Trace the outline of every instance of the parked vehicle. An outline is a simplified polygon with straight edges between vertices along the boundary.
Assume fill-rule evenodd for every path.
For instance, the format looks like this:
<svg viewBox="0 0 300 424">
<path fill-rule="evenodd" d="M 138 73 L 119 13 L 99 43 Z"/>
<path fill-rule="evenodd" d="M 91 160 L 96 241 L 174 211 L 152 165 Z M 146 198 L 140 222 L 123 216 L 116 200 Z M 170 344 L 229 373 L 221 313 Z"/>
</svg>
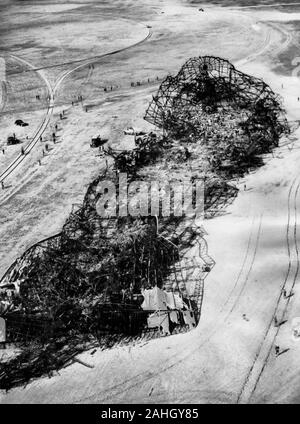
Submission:
<svg viewBox="0 0 300 424">
<path fill-rule="evenodd" d="M 29 124 L 20 119 L 18 119 L 15 121 L 15 125 L 22 126 L 20 127 L 25 127 L 29 125 Z"/>
<path fill-rule="evenodd" d="M 105 144 L 108 140 L 109 139 L 102 138 L 99 134 L 97 137 L 93 137 L 90 144 L 90 147 L 95 148 L 99 147 Z"/>
</svg>

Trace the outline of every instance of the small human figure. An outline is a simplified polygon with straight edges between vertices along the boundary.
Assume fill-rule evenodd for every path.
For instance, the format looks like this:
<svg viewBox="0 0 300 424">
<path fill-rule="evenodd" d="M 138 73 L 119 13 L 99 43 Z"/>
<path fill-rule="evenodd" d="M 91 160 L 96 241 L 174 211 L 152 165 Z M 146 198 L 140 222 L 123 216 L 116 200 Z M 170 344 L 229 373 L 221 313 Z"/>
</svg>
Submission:
<svg viewBox="0 0 300 424">
<path fill-rule="evenodd" d="M 41 143 L 43 139 L 41 135 L 40 138 Z"/>
<path fill-rule="evenodd" d="M 278 321 L 276 316 L 274 319 L 274 324 L 276 328 L 278 325 Z"/>
<path fill-rule="evenodd" d="M 49 147 L 47 143 L 45 146 L 46 151 L 48 151 L 48 147 Z"/>
<path fill-rule="evenodd" d="M 283 290 L 283 297 L 286 298 L 287 298 L 287 294 L 286 290 Z"/>
<path fill-rule="evenodd" d="M 56 123 L 55 127 L 56 131 L 58 129 L 58 125 Z"/>
<path fill-rule="evenodd" d="M 41 165 L 41 160 L 39 158 L 38 163 L 40 167 Z"/>
<path fill-rule="evenodd" d="M 246 315 L 245 312 L 242 316 L 245 321 L 249 321 L 249 317 L 248 319 Z"/>
<path fill-rule="evenodd" d="M 275 345 L 275 353 L 278 357 L 280 351 L 280 347 L 277 345 Z"/>
<path fill-rule="evenodd" d="M 24 155 L 25 153 L 23 146 L 21 149 L 21 155 Z"/>
<path fill-rule="evenodd" d="M 62 120 L 62 114 L 60 112 L 60 120 Z"/>
<path fill-rule="evenodd" d="M 42 150 L 43 158 L 45 156 L 45 152 L 44 149 Z"/>
<path fill-rule="evenodd" d="M 246 184 L 244 184 L 244 191 L 246 191 Z"/>
<path fill-rule="evenodd" d="M 6 149 L 2 148 L 2 153 L 5 154 L 5 150 Z"/>
<path fill-rule="evenodd" d="M 5 188 L 4 183 L 2 180 L 1 184 L 2 190 Z"/>
</svg>

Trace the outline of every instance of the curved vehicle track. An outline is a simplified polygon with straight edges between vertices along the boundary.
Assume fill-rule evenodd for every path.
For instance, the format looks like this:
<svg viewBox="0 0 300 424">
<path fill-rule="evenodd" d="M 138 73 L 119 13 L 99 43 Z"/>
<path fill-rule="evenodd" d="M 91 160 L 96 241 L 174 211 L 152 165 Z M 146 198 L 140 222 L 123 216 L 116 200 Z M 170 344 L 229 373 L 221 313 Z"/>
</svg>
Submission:
<svg viewBox="0 0 300 424">
<path fill-rule="evenodd" d="M 148 35 L 141 40 L 129 46 L 100 55 L 95 56 L 83 61 L 79 65 L 72 69 L 64 72 L 57 80 L 53 88 L 47 79 L 43 72 L 43 68 L 37 68 L 25 60 L 14 55 L 8 55 L 24 65 L 37 72 L 44 82 L 47 87 L 49 95 L 49 102 L 46 114 L 41 124 L 28 145 L 24 149 L 25 155 L 19 154 L 6 169 L 5 171 L 0 174 L 0 183 L 13 173 L 15 169 L 19 167 L 26 157 L 32 150 L 38 142 L 41 136 L 45 131 L 50 121 L 55 103 L 54 96 L 58 91 L 60 86 L 66 78 L 79 69 L 106 57 L 122 52 L 137 46 L 147 41 L 152 35 L 152 31 L 148 28 Z M 2 202 L 7 199 L 5 198 L 0 200 Z"/>
<path fill-rule="evenodd" d="M 295 285 L 297 277 L 299 273 L 299 250 L 297 242 L 297 199 L 300 186 L 300 177 L 294 179 L 290 188 L 288 195 L 288 215 L 286 231 L 286 238 L 288 254 L 288 267 L 285 279 L 280 289 L 280 292 L 270 321 L 268 325 L 263 339 L 259 347 L 254 360 L 250 368 L 244 383 L 237 399 L 237 403 L 248 403 L 253 395 L 264 370 L 273 348 L 276 337 L 280 329 L 280 326 L 274 326 L 274 320 L 276 316 L 279 322 L 283 320 L 288 307 L 289 299 L 284 299 L 283 290 L 292 291 Z"/>
<path fill-rule="evenodd" d="M 51 117 L 54 105 L 54 91 L 51 86 L 48 80 L 42 71 L 36 71 L 47 87 L 49 99 L 50 99 L 48 105 L 45 117 L 32 138 L 30 142 L 24 149 L 24 155 L 20 154 L 16 157 L 6 169 L 5 171 L 0 174 L 0 183 L 5 181 L 5 180 L 23 161 L 28 153 L 30 153 L 39 140 L 40 137 L 44 132 L 47 127 Z M 31 69 L 35 67 L 30 63 L 25 60 L 14 55 L 8 55 L 13 59 L 18 61 Z"/>
</svg>

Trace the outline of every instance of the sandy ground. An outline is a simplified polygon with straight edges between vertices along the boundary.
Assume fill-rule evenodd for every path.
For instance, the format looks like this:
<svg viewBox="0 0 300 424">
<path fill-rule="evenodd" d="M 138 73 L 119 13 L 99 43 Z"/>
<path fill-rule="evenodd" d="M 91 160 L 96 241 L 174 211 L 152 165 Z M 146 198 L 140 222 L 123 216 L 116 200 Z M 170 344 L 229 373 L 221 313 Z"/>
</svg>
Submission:
<svg viewBox="0 0 300 424">
<path fill-rule="evenodd" d="M 81 356 L 96 367 L 91 369 L 75 364 L 61 371 L 59 375 L 34 381 L 25 388 L 14 389 L 0 398 L 2 403 L 105 402 L 125 403 L 146 402 L 246 403 L 299 402 L 299 344 L 292 339 L 291 320 L 300 315 L 300 297 L 298 285 L 298 251 L 297 218 L 300 150 L 299 131 L 295 131 L 287 145 L 285 140 L 273 155 L 265 155 L 266 165 L 237 183 L 241 189 L 238 198 L 223 216 L 205 222 L 210 253 L 217 263 L 206 282 L 201 321 L 197 329 L 188 333 L 94 354 L 87 352 Z M 0 192 L 0 271 L 4 271 L 24 249 L 42 238 L 58 232 L 73 204 L 81 201 L 86 185 L 104 164 L 89 146 L 90 137 L 99 133 L 109 136 L 111 145 L 124 146 L 129 142 L 122 133 L 125 126 L 134 124 L 141 128 L 149 128 L 142 118 L 146 105 L 157 88 L 155 78 L 169 72 L 176 72 L 187 57 L 205 54 L 215 54 L 232 60 L 241 70 L 262 78 L 282 95 L 291 123 L 299 117 L 300 103 L 297 99 L 300 89 L 298 77 L 292 75 L 292 56 L 285 60 L 290 61 L 290 73 L 279 74 L 277 69 L 280 56 L 299 40 L 296 23 L 300 20 L 300 9 L 291 13 L 283 8 L 262 11 L 258 8 L 243 9 L 206 6 L 204 15 L 185 3 L 164 1 L 147 3 L 137 6 L 130 1 L 127 14 L 122 10 L 122 18 L 151 26 L 152 36 L 142 44 L 108 57 L 94 60 L 93 73 L 87 65 L 76 70 L 58 86 L 56 106 L 43 136 L 50 143 L 51 151 L 42 158 L 43 142 L 37 144 L 22 164 L 7 180 L 8 188 Z M 58 4 L 49 6 L 49 14 L 55 13 L 63 20 L 68 13 L 77 13 L 80 7 L 89 22 L 88 8 L 70 4 L 65 8 Z M 32 51 L 30 46 L 20 55 L 35 66 L 45 65 L 42 45 Z M 73 64 L 61 68 L 45 69 L 45 76 L 53 87 L 61 75 L 77 66 Z M 136 25 L 137 33 L 132 32 L 127 45 L 144 38 L 144 29 Z M 22 12 L 41 20 L 39 9 L 32 11 L 30 6 Z M 273 325 L 274 315 L 287 323 L 277 328 Z M 275 344 L 287 351 L 277 358 L 274 353 Z M 58 143 L 53 144 L 50 137 L 57 124 Z M 282 288 L 295 294 L 287 301 L 281 294 Z M 130 88 L 131 81 L 145 81 L 141 88 Z M 84 96 L 83 103 L 70 104 L 79 94 Z M 114 15 L 114 11 L 101 9 L 101 14 Z M 105 86 L 114 86 L 111 92 L 103 93 Z M 118 40 L 115 47 L 112 37 L 110 50 L 118 49 Z M 66 111 L 64 120 L 58 119 L 62 110 Z M 87 58 L 85 48 L 82 44 L 83 58 Z M 54 19 L 45 14 L 45 21 Z M 65 59 L 75 59 L 73 53 Z M 62 59 L 52 56 L 50 61 Z"/>
</svg>

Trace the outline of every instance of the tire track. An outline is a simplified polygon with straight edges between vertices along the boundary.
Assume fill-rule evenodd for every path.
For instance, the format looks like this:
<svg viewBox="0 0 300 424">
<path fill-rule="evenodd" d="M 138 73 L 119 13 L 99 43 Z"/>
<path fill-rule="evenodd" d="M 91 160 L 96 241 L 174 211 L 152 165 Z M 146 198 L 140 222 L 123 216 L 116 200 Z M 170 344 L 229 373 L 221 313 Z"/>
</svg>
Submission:
<svg viewBox="0 0 300 424">
<path fill-rule="evenodd" d="M 14 170 L 21 164 L 37 143 L 40 137 L 44 132 L 47 127 L 51 117 L 54 105 L 54 92 L 48 80 L 42 71 L 37 71 L 38 75 L 42 79 L 46 86 L 48 91 L 49 101 L 45 117 L 40 125 L 37 130 L 31 141 L 25 146 L 24 151 L 25 155 L 19 154 L 6 169 L 5 171 L 0 174 L 0 183 L 4 182 L 7 177 L 11 175 Z M 13 59 L 32 69 L 34 66 L 30 63 L 25 60 L 14 55 L 8 55 Z"/>
<path fill-rule="evenodd" d="M 249 398 L 249 402 L 257 387 L 259 381 L 261 377 L 266 366 L 274 345 L 275 340 L 278 335 L 280 330 L 280 326 L 278 326 L 277 329 L 276 333 L 273 339 L 273 341 L 269 349 L 266 359 L 265 359 L 262 367 Z M 296 272 L 294 276 L 292 285 L 290 291 L 294 288 L 298 274 L 299 274 L 299 251 L 297 243 L 297 222 L 296 222 L 294 227 L 294 231 L 295 245 L 297 257 L 297 265 Z M 282 321 L 286 315 L 288 309 L 289 301 L 290 303 L 290 298 L 288 298 L 281 317 L 278 321 Z M 298 185 L 295 196 L 295 200 L 296 200 L 298 193 L 300 185 Z M 297 214 L 297 209 L 295 204 L 295 210 Z M 277 315 L 277 311 L 276 309 L 275 315 Z"/>
<path fill-rule="evenodd" d="M 249 277 L 253 267 L 255 261 L 259 243 L 259 241 L 261 233 L 262 219 L 262 214 L 260 217 L 258 229 L 255 241 L 255 243 L 252 260 L 251 259 L 250 267 L 247 273 L 243 284 L 242 285 L 241 289 L 230 310 L 228 316 L 232 313 L 236 306 L 241 296 L 244 291 L 249 280 Z"/>
<path fill-rule="evenodd" d="M 25 153 L 29 153 L 35 145 L 45 130 L 50 120 L 50 115 L 52 115 L 54 104 L 54 94 L 56 94 L 60 86 L 66 78 L 79 69 L 88 65 L 89 64 L 108 56 L 111 56 L 129 49 L 138 46 L 146 41 L 152 36 L 152 32 L 149 29 L 147 36 L 138 42 L 124 48 L 90 58 L 74 68 L 65 72 L 60 76 L 56 82 L 54 87 L 52 88 L 49 82 L 45 76 L 43 72 L 43 68 L 38 68 L 34 67 L 31 63 L 21 58 L 14 55 L 8 55 L 18 61 L 24 64 L 32 70 L 36 71 L 46 84 L 50 98 L 48 109 L 44 120 L 37 131 L 31 143 L 28 144 L 24 149 Z M 25 159 L 25 155 L 19 155 L 8 167 L 0 176 L 0 183 L 6 179 L 21 162 Z"/>
<path fill-rule="evenodd" d="M 243 262 L 238 275 L 236 279 L 235 283 L 226 301 L 223 305 L 223 309 L 222 307 L 221 312 L 229 301 L 240 279 L 243 271 L 246 264 L 247 259 L 250 251 L 250 249 L 253 233 L 255 218 L 254 216 L 253 218 L 249 237 L 246 251 Z"/>
<path fill-rule="evenodd" d="M 286 235 L 288 258 L 288 267 L 285 279 L 280 289 L 280 291 L 274 310 L 272 317 L 268 325 L 261 343 L 253 361 L 237 399 L 237 403 L 248 403 L 253 395 L 271 354 L 275 339 L 281 327 L 274 327 L 274 319 L 278 314 L 283 302 L 285 302 L 285 306 L 281 318 L 282 319 L 287 311 L 288 303 L 283 297 L 283 290 L 287 288 L 290 292 L 295 285 L 299 270 L 299 251 L 297 241 L 297 198 L 300 186 L 300 182 L 299 179 L 295 178 L 290 188 L 288 195 L 288 217 L 286 229 Z M 291 235 L 291 228 L 293 228 L 293 231 Z"/>
<path fill-rule="evenodd" d="M 123 52 L 139 45 L 147 41 L 152 35 L 152 31 L 148 28 L 148 35 L 141 40 L 129 46 L 106 53 L 102 55 L 95 56 L 87 60 L 83 61 L 79 65 L 72 69 L 64 72 L 57 80 L 53 88 L 50 84 L 43 72 L 43 68 L 36 68 L 30 63 L 14 55 L 8 55 L 11 57 L 27 66 L 38 73 L 45 83 L 47 87 L 50 99 L 46 114 L 41 124 L 29 144 L 24 149 L 25 155 L 19 154 L 6 169 L 5 171 L 0 174 L 0 183 L 4 182 L 21 164 L 36 145 L 43 134 L 47 128 L 53 113 L 53 109 L 55 104 L 54 97 L 57 93 L 64 80 L 77 70 L 106 57 L 115 55 L 121 52 Z M 0 204 L 8 200 L 15 192 L 3 196 L 0 200 Z M 22 187 L 19 184 L 17 191 Z"/>
</svg>

